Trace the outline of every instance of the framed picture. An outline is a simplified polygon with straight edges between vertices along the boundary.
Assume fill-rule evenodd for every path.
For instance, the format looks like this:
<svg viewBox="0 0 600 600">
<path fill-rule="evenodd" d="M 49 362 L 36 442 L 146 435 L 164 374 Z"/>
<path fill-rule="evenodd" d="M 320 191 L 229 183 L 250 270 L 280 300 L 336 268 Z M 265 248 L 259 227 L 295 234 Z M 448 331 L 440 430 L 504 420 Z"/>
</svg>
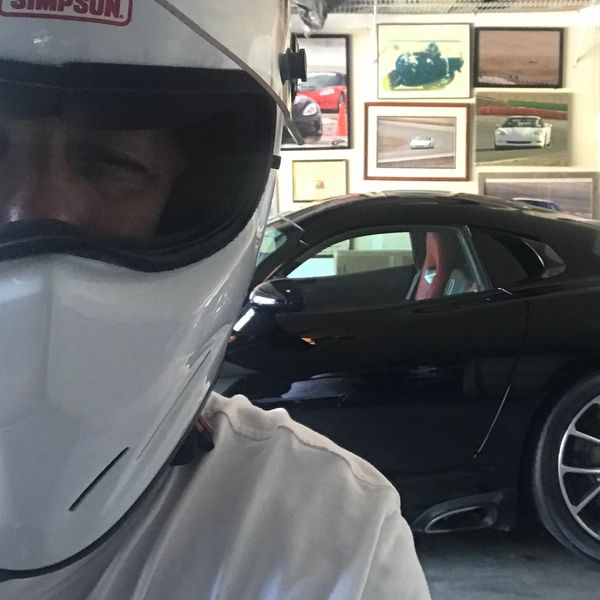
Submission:
<svg viewBox="0 0 600 600">
<path fill-rule="evenodd" d="M 396 180 L 468 180 L 469 104 L 365 103 L 365 118 L 366 128 L 365 179 Z"/>
<path fill-rule="evenodd" d="M 282 148 L 287 150 L 312 149 L 337 149 L 350 147 L 350 93 L 349 70 L 350 43 L 348 35 L 315 35 L 308 38 L 298 37 L 298 46 L 306 51 L 307 61 L 307 82 L 299 82 L 297 95 L 292 106 L 292 119 L 304 139 L 304 144 L 298 145 L 286 129 L 284 133 Z"/>
<path fill-rule="evenodd" d="M 292 161 L 293 192 L 292 196 L 293 202 L 311 202 L 323 200 L 327 198 L 346 194 L 348 189 L 348 177 L 347 160 L 301 160 L 303 161 Z"/>
<path fill-rule="evenodd" d="M 379 24 L 377 30 L 378 56 L 378 99 L 427 98 L 467 98 L 471 96 L 471 24 Z"/>
<path fill-rule="evenodd" d="M 531 173 L 479 173 L 479 189 L 481 193 L 498 197 L 510 199 L 522 199 L 530 203 L 580 216 L 598 218 L 600 211 L 598 205 L 598 172 L 541 172 Z"/>
<path fill-rule="evenodd" d="M 569 141 L 569 108 L 570 98 L 568 94 L 545 92 L 532 93 L 500 92 L 486 92 L 476 93 L 476 161 L 477 165 L 544 166 L 565 166 L 570 164 Z"/>
<path fill-rule="evenodd" d="M 475 32 L 475 55 L 474 68 L 475 72 L 474 83 L 475 87 L 534 87 L 557 88 L 563 87 L 563 28 L 477 28 Z"/>
</svg>

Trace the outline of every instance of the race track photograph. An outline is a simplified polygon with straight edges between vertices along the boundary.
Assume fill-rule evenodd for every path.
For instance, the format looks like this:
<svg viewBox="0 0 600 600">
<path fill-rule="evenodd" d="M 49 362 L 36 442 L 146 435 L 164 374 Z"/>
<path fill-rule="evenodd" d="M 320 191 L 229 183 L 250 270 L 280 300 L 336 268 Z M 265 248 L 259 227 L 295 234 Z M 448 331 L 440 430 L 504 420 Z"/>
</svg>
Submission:
<svg viewBox="0 0 600 600">
<path fill-rule="evenodd" d="M 476 141 L 475 156 L 477 165 L 548 166 L 566 166 L 570 164 L 569 141 L 569 94 L 543 93 L 483 92 L 476 95 Z"/>
<path fill-rule="evenodd" d="M 512 173 L 488 173 L 480 175 L 480 191 L 484 194 L 506 199 L 524 199 L 531 202 L 546 201 L 554 203 L 563 212 L 579 216 L 590 218 L 597 215 L 597 200 L 598 174 L 590 172 L 576 172 L 542 173 L 525 173 L 517 175 Z"/>
<path fill-rule="evenodd" d="M 475 85 L 479 87 L 562 87 L 563 29 L 536 29 L 478 28 L 476 32 L 476 68 Z"/>
<path fill-rule="evenodd" d="M 469 148 L 469 119 L 470 105 L 449 103 L 422 104 L 416 103 L 365 103 L 365 136 L 366 140 L 365 179 L 412 180 L 467 180 L 470 155 Z"/>
<path fill-rule="evenodd" d="M 377 168 L 453 168 L 456 161 L 455 157 L 456 119 L 443 117 L 417 119 L 402 117 L 385 116 L 377 119 Z"/>
</svg>

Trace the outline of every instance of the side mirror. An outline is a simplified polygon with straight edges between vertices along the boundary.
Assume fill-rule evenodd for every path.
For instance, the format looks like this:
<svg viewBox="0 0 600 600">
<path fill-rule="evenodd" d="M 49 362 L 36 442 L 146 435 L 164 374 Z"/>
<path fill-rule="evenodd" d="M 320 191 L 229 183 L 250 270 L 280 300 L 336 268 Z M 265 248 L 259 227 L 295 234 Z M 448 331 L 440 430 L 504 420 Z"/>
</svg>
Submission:
<svg viewBox="0 0 600 600">
<path fill-rule="evenodd" d="M 261 310 L 269 310 L 275 312 L 298 312 L 302 310 L 304 306 L 303 296 L 301 291 L 293 280 L 287 279 L 273 279 L 262 283 L 255 287 L 249 297 L 249 303 L 253 308 Z"/>
</svg>

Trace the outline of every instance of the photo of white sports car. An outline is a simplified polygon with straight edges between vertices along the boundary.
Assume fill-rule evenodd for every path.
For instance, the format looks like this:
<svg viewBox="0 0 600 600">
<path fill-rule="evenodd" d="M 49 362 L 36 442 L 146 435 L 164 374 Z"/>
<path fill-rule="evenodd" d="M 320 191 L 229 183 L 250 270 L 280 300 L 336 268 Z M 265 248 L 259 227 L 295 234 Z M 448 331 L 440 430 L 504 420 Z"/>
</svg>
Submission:
<svg viewBox="0 0 600 600">
<path fill-rule="evenodd" d="M 434 141 L 432 137 L 428 136 L 417 136 L 412 138 L 410 142 L 410 149 L 430 149 L 434 148 Z"/>
<path fill-rule="evenodd" d="M 497 149 L 507 147 L 534 147 L 543 148 L 550 145 L 551 141 L 552 124 L 548 123 L 538 116 L 510 116 L 500 125 L 495 128 L 494 133 L 494 148 Z"/>
</svg>

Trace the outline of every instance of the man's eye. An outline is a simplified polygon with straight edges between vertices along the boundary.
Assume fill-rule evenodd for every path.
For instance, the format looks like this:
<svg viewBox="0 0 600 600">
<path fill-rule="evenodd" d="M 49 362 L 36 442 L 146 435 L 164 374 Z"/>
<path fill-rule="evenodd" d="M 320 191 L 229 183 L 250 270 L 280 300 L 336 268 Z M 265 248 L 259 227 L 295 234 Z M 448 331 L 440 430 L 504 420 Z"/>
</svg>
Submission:
<svg viewBox="0 0 600 600">
<path fill-rule="evenodd" d="M 143 164 L 129 157 L 99 149 L 85 151 L 80 154 L 77 161 L 81 167 L 92 170 L 99 169 L 114 170 L 116 174 L 119 171 L 125 174 L 129 172 L 133 175 L 147 175 L 147 170 Z"/>
<path fill-rule="evenodd" d="M 107 194 L 120 194 L 135 191 L 148 184 L 150 175 L 145 165 L 131 157 L 100 148 L 81 149 L 73 158 L 73 168 L 92 185 Z"/>
<path fill-rule="evenodd" d="M 91 148 L 80 148 L 71 155 L 71 161 L 72 169 L 83 179 L 99 192 L 107 197 L 114 196 L 120 196 L 137 193 L 141 190 L 146 189 L 151 182 L 150 173 L 144 164 L 126 155 L 107 149 L 95 147 Z"/>
</svg>

